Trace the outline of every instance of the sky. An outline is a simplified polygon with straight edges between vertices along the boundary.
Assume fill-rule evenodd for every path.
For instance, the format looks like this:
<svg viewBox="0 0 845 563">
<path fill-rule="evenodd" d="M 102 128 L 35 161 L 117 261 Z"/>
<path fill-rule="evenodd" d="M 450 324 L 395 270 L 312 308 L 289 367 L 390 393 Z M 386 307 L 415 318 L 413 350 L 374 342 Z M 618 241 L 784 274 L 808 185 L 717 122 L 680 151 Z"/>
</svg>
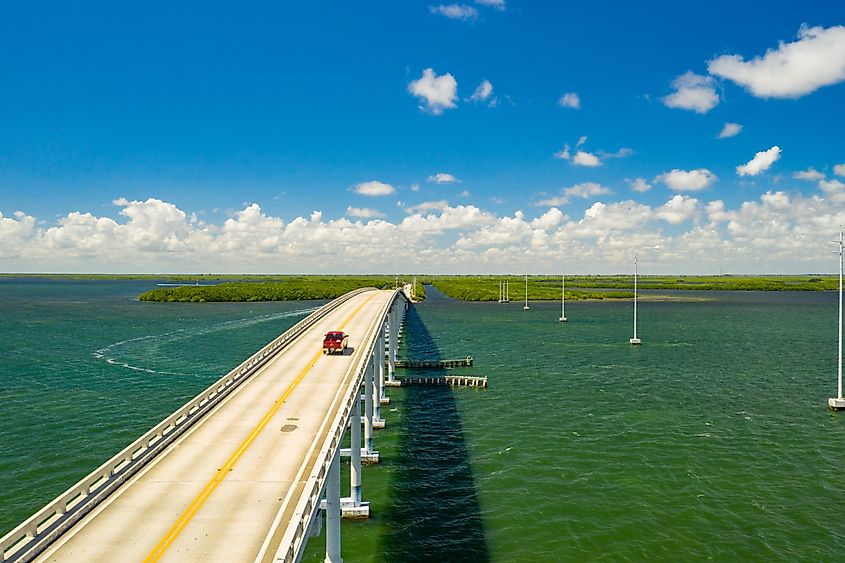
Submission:
<svg viewBox="0 0 845 563">
<path fill-rule="evenodd" d="M 838 266 L 832 242 L 845 221 L 845 3 L 833 1 L 714 1 L 710 3 L 492 0 L 452 2 L 39 2 L 0 3 L 0 272 L 431 273 L 614 273 L 629 272 L 636 252 L 642 273 L 711 274 L 835 272 Z"/>
</svg>

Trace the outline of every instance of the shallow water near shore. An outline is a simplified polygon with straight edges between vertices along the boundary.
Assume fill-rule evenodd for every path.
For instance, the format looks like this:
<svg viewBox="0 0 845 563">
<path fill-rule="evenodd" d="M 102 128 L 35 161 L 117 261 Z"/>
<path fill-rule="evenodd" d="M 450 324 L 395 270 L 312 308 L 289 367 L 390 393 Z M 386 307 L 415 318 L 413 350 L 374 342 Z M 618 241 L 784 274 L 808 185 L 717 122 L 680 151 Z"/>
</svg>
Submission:
<svg viewBox="0 0 845 563">
<path fill-rule="evenodd" d="M 428 287 L 428 300 L 410 311 L 399 356 L 417 359 L 474 356 L 476 367 L 452 371 L 490 377 L 488 390 L 433 388 L 390 389 L 391 403 L 382 408 L 388 427 L 375 435 L 383 463 L 364 469 L 364 496 L 372 502 L 373 519 L 342 524 L 345 561 L 481 561 L 743 559 L 833 559 L 845 537 L 840 500 L 845 492 L 845 416 L 826 410 L 826 400 L 835 392 L 836 296 L 832 293 L 707 292 L 705 302 L 643 302 L 639 308 L 641 347 L 630 347 L 630 302 L 577 302 L 566 305 L 569 322 L 560 324 L 558 303 L 506 304 L 457 302 Z M 311 310 L 321 302 L 201 304 L 139 303 L 133 297 L 155 285 L 153 281 L 65 281 L 0 279 L 0 464 L 0 535 L 18 523 Z M 321 537 L 310 541 L 306 560 L 322 560 Z"/>
</svg>

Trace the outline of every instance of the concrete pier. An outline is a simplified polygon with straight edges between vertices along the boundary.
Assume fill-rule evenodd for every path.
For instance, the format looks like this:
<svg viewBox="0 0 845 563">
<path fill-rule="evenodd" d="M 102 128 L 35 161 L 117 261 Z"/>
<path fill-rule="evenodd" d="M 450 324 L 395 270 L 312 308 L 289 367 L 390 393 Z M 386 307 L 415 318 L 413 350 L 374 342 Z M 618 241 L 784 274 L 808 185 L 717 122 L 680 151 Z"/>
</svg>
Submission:
<svg viewBox="0 0 845 563">
<path fill-rule="evenodd" d="M 488 378 L 484 376 L 437 376 L 435 377 L 404 377 L 397 379 L 401 386 L 417 385 L 446 385 L 458 387 L 488 388 Z"/>
<path fill-rule="evenodd" d="M 472 356 L 467 356 L 466 358 L 441 360 L 395 360 L 395 367 L 399 368 L 414 369 L 450 368 L 461 367 L 473 367 L 473 360 Z"/>
</svg>

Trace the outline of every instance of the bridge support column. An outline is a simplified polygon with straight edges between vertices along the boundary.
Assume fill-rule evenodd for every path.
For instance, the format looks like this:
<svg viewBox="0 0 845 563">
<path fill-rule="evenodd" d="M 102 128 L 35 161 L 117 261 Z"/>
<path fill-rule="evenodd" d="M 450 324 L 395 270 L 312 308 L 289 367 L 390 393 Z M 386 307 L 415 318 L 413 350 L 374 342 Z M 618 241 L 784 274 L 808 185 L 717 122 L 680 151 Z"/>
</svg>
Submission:
<svg viewBox="0 0 845 563">
<path fill-rule="evenodd" d="M 326 482 L 326 556 L 325 561 L 328 563 L 342 563 L 341 550 L 341 543 L 340 518 L 341 514 L 340 497 L 340 454 L 339 449 L 334 455 L 330 464 Z"/>
<path fill-rule="evenodd" d="M 362 481 L 361 470 L 361 430 L 360 417 L 361 413 L 360 400 L 355 399 L 353 409 L 351 414 L 350 435 L 351 440 L 350 449 L 350 494 L 352 505 L 356 507 L 360 505 L 362 497 L 361 492 Z"/>
<path fill-rule="evenodd" d="M 374 373 L 373 382 L 373 427 L 379 429 L 385 427 L 385 422 L 381 417 L 381 413 L 380 409 L 383 385 L 384 377 L 384 363 L 381 359 L 381 354 L 379 351 L 379 344 L 383 343 L 382 336 L 376 338 L 375 348 L 373 354 Z"/>
<path fill-rule="evenodd" d="M 399 306 L 394 305 L 390 313 L 389 336 L 388 365 L 388 380 L 392 382 L 395 380 L 395 367 L 396 351 L 398 342 L 399 322 Z"/>
<path fill-rule="evenodd" d="M 374 358 L 370 358 L 370 363 L 365 370 L 365 391 L 364 395 L 365 399 L 364 432 L 364 446 L 365 454 L 373 454 L 373 380 L 375 373 L 375 363 Z"/>
<path fill-rule="evenodd" d="M 341 517 L 345 519 L 369 519 L 370 511 L 369 502 L 362 501 L 362 457 L 367 457 L 367 461 L 371 461 L 371 456 L 365 456 L 361 446 L 361 416 L 360 397 L 353 405 L 353 409 L 350 415 L 350 450 L 341 450 L 340 456 L 348 455 L 350 459 L 350 496 L 341 499 Z"/>
<path fill-rule="evenodd" d="M 386 356 L 386 339 L 385 334 L 386 324 L 379 333 L 379 340 L 377 344 L 380 387 L 380 392 L 378 400 L 381 405 L 386 405 L 390 403 L 390 399 L 386 393 L 386 370 L 385 366 Z"/>
</svg>

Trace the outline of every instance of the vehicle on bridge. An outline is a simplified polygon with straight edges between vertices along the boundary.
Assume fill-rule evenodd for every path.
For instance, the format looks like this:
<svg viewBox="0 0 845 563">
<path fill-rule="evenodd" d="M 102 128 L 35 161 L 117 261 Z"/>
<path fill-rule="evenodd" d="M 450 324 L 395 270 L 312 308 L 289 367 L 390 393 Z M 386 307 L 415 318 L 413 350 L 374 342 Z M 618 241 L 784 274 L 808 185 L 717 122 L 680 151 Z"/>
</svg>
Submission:
<svg viewBox="0 0 845 563">
<path fill-rule="evenodd" d="M 332 354 L 338 352 L 343 355 L 348 345 L 349 335 L 341 331 L 330 331 L 325 335 L 322 347 L 323 354 Z"/>
</svg>

